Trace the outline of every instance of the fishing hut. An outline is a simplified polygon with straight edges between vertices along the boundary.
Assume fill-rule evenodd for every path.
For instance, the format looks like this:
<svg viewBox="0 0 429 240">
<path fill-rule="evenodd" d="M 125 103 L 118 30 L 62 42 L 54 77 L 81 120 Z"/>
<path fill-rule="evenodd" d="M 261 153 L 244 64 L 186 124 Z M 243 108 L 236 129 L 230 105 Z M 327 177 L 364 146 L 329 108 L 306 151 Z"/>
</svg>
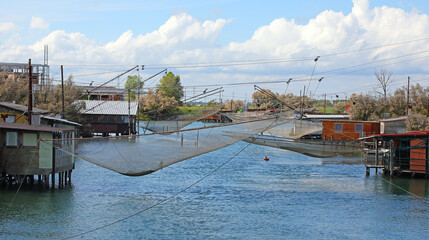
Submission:
<svg viewBox="0 0 429 240">
<path fill-rule="evenodd" d="M 118 137 L 119 134 L 124 135 L 135 134 L 137 129 L 136 124 L 137 123 L 136 118 L 138 111 L 138 102 L 136 101 L 131 102 L 123 101 L 110 101 L 88 100 L 80 100 L 79 102 L 83 103 L 83 108 L 81 111 L 81 113 L 84 118 L 90 125 L 91 130 L 95 133 L 103 134 L 103 136 L 107 136 L 111 133 L 116 134 Z"/>
<path fill-rule="evenodd" d="M 378 134 L 364 138 L 362 140 L 375 142 L 375 149 L 369 150 L 366 151 L 366 170 L 368 175 L 371 168 L 379 169 L 378 168 L 383 169 L 384 173 L 389 173 L 390 175 L 397 174 L 401 175 L 402 174 L 421 175 L 429 178 L 429 151 L 428 147 L 429 131 L 417 131 L 416 132 L 389 134 Z"/>
<path fill-rule="evenodd" d="M 14 123 L 18 123 L 25 124 L 28 122 L 28 107 L 23 105 L 7 102 L 0 102 L 0 122 Z M 36 108 L 32 108 L 32 122 L 35 126 L 36 125 L 40 124 L 40 121 L 41 117 L 49 113 L 48 111 Z"/>
<path fill-rule="evenodd" d="M 10 123 L 0 122 L 0 181 L 1 185 L 26 183 L 31 184 L 35 182 L 35 176 L 38 176 L 38 182 L 43 184 L 49 188 L 50 181 L 55 188 L 55 174 L 58 174 L 58 184 L 60 187 L 65 185 L 71 181 L 71 173 L 74 168 L 75 160 L 73 155 L 74 151 L 74 141 L 76 130 L 73 128 L 55 128 L 47 126 Z"/>
<path fill-rule="evenodd" d="M 99 86 L 81 86 L 79 87 L 84 93 L 88 93 L 88 100 L 95 100 L 110 101 L 114 101 L 125 100 L 127 96 L 127 91 L 124 89 L 114 87 L 106 86 L 101 87 Z"/>
<path fill-rule="evenodd" d="M 322 132 L 322 139 L 327 140 L 356 140 L 361 137 L 363 137 L 369 134 L 380 134 L 380 123 L 373 121 L 361 121 L 339 120 L 322 120 L 323 127 Z"/>
<path fill-rule="evenodd" d="M 406 131 L 406 122 L 408 118 L 408 116 L 403 116 L 401 117 L 400 117 L 384 119 L 379 120 L 380 124 L 380 133 L 383 134 L 401 133 L 405 133 Z"/>
<path fill-rule="evenodd" d="M 231 123 L 232 121 L 233 120 L 224 114 L 225 113 L 230 113 L 230 111 L 221 111 L 216 113 L 215 113 L 205 117 L 200 120 L 200 121 L 210 123 Z"/>
</svg>

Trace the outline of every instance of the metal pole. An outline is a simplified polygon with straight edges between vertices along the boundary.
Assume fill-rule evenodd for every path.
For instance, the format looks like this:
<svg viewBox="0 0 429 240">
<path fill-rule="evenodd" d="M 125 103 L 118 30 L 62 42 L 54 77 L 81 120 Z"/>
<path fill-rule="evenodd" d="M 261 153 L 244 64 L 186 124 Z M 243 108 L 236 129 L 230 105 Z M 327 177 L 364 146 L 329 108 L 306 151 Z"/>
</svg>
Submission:
<svg viewBox="0 0 429 240">
<path fill-rule="evenodd" d="M 29 66 L 29 89 L 28 106 L 28 124 L 31 125 L 32 123 L 32 108 L 33 104 L 32 99 L 33 101 L 32 84 L 32 72 L 31 59 L 29 59 L 28 68 Z"/>
<path fill-rule="evenodd" d="M 65 110 L 64 95 L 64 85 L 63 70 L 63 65 L 61 65 L 61 74 L 62 90 L 62 117 L 64 120 Z"/>
<path fill-rule="evenodd" d="M 140 96 L 140 87 L 138 91 L 137 104 L 137 133 L 140 134 L 139 129 L 140 131 L 139 123 L 140 119 L 139 118 L 139 112 L 140 98 L 139 100 Z"/>
<path fill-rule="evenodd" d="M 131 90 L 129 88 L 128 90 L 128 135 L 131 135 L 131 122 L 130 107 L 130 94 Z"/>
<path fill-rule="evenodd" d="M 390 164 L 389 169 L 390 167 L 389 171 L 390 169 L 390 176 L 393 176 L 393 171 L 394 163 L 393 165 L 394 157 L 393 144 L 393 140 L 390 140 L 390 147 L 389 145 L 390 153 L 390 162 L 389 166 Z"/>
</svg>

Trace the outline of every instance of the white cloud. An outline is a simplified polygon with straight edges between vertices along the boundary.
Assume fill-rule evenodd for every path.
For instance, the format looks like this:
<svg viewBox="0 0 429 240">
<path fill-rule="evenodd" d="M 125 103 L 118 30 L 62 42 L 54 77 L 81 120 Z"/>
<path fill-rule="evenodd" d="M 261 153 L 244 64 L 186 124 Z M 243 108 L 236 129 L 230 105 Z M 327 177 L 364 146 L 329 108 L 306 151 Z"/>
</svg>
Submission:
<svg viewBox="0 0 429 240">
<path fill-rule="evenodd" d="M 43 45 L 49 44 L 50 63 L 61 64 L 65 63 L 88 64 L 106 63 L 113 64 L 166 64 L 197 63 L 239 61 L 258 59 L 298 58 L 309 57 L 309 61 L 278 64 L 242 66 L 223 68 L 222 76 L 210 74 L 213 70 L 206 70 L 204 76 L 193 72 L 201 73 L 202 69 L 176 70 L 181 74 L 202 84 L 201 80 L 220 83 L 220 80 L 231 82 L 240 81 L 237 76 L 248 81 L 260 79 L 278 79 L 310 74 L 315 63 L 311 60 L 316 56 L 321 56 L 315 73 L 391 58 L 428 50 L 429 39 L 362 51 L 355 51 L 345 54 L 329 55 L 333 53 L 344 53 L 349 51 L 381 46 L 418 39 L 429 38 L 429 16 L 416 11 L 408 12 L 401 9 L 384 6 L 370 9 L 368 0 L 354 0 L 354 6 L 349 14 L 327 10 L 322 12 L 305 24 L 297 24 L 294 19 L 279 18 L 273 20 L 270 24 L 257 28 L 251 38 L 242 42 L 232 42 L 225 46 L 217 46 L 216 41 L 230 20 L 220 19 L 213 21 L 199 21 L 191 15 L 183 13 L 171 17 L 155 31 L 144 34 L 136 34 L 129 30 L 124 32 L 116 39 L 105 44 L 101 44 L 80 33 L 69 33 L 65 31 L 54 31 L 33 45 L 0 46 L 0 59 L 6 60 L 27 59 L 29 55 L 43 60 Z M 384 64 L 388 70 L 399 75 L 405 72 L 426 73 L 429 69 L 427 62 L 429 54 L 422 54 L 380 62 L 374 65 L 365 65 L 357 69 L 368 68 L 367 73 L 362 73 L 366 79 L 373 79 L 372 74 L 375 67 Z M 328 73 L 325 83 L 347 79 L 347 76 L 327 77 L 338 72 Z M 47 24 L 35 24 L 35 26 L 47 26 Z M 400 64 L 393 64 L 399 61 L 405 61 Z M 353 68 L 342 71 L 351 71 L 357 68 Z"/>
<path fill-rule="evenodd" d="M 0 22 L 0 34 L 3 33 L 9 32 L 15 30 L 17 28 L 15 24 L 11 22 Z"/>
<path fill-rule="evenodd" d="M 48 28 L 50 24 L 44 20 L 45 19 L 39 17 L 35 17 L 33 16 L 31 20 L 30 27 L 32 29 L 46 29 Z"/>
</svg>

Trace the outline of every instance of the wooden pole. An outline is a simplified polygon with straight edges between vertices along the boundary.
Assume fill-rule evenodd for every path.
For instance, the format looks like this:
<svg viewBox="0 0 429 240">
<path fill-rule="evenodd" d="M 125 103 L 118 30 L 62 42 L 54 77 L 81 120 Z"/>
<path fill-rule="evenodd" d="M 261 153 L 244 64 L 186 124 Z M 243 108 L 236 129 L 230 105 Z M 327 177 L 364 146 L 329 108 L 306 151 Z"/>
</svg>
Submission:
<svg viewBox="0 0 429 240">
<path fill-rule="evenodd" d="M 63 70 L 63 65 L 61 65 L 61 74 L 62 90 L 62 118 L 64 118 L 65 110 L 64 95 L 64 85 Z"/>
<path fill-rule="evenodd" d="M 32 123 L 32 109 L 33 105 L 32 98 L 33 100 L 32 91 L 32 72 L 31 59 L 29 59 L 28 68 L 29 66 L 29 85 L 28 90 L 29 90 L 28 107 L 28 124 L 31 125 Z"/>
<path fill-rule="evenodd" d="M 55 152 L 55 148 L 53 145 L 52 157 L 53 155 L 52 162 L 52 187 L 54 190 L 55 186 L 55 167 L 56 169 L 55 160 L 56 156 Z M 52 142 L 53 144 L 54 146 L 54 142 Z"/>
<path fill-rule="evenodd" d="M 326 95 L 325 93 L 324 102 L 324 115 L 326 112 Z"/>
<path fill-rule="evenodd" d="M 407 117 L 409 114 L 409 110 L 410 94 L 410 76 L 408 76 L 408 80 L 407 95 L 407 100 L 406 113 Z"/>
</svg>

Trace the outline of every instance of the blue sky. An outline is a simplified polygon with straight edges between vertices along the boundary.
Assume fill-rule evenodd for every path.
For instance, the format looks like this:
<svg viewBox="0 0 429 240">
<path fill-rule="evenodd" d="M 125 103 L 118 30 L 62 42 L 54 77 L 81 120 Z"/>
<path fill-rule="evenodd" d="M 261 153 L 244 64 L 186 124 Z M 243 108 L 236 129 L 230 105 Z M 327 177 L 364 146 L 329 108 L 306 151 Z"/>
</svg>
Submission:
<svg viewBox="0 0 429 240">
<path fill-rule="evenodd" d="M 223 63 L 253 61 L 258 60 L 301 59 L 294 63 L 248 65 L 237 67 L 230 66 L 203 68 L 168 68 L 175 73 L 181 75 L 184 85 L 191 86 L 247 82 L 280 81 L 292 77 L 303 80 L 292 83 L 288 89 L 296 95 L 308 82 L 301 79 L 309 79 L 314 66 L 313 57 L 322 56 L 315 69 L 314 79 L 327 75 L 317 74 L 346 67 L 355 73 L 335 71 L 326 77 L 318 89 L 318 93 L 350 94 L 352 90 L 359 92 L 371 91 L 374 87 L 373 70 L 382 67 L 393 72 L 399 87 L 408 74 L 425 86 L 428 75 L 427 58 L 423 51 L 429 50 L 429 23 L 428 19 L 429 5 L 427 1 L 362 0 L 338 1 L 331 0 L 323 1 L 308 0 L 296 1 L 247 1 L 237 0 L 197 1 L 72 1 L 44 1 L 36 3 L 32 1 L 0 1 L 0 62 L 26 62 L 30 57 L 35 62 L 43 62 L 43 45 L 48 44 L 52 76 L 58 78 L 59 64 L 65 65 L 68 74 L 74 74 L 78 82 L 84 83 L 105 81 L 115 74 L 91 75 L 87 77 L 77 77 L 84 74 L 120 70 L 138 64 L 165 66 L 187 63 Z M 225 96 L 243 98 L 252 94 L 253 86 L 225 87 Z M 266 88 L 282 93 L 285 89 L 285 84 L 261 84 Z M 158 69 L 147 69 L 141 74 L 148 76 L 158 71 Z M 362 51 L 358 50 L 402 43 L 394 46 Z M 331 53 L 342 53 L 348 51 L 357 51 L 351 54 L 330 56 Z M 354 66 L 359 65 L 367 66 L 366 70 Z M 403 63 L 393 59 L 409 60 Z M 406 57 L 412 53 L 417 55 Z M 318 85 L 312 82 L 314 88 Z"/>
</svg>

